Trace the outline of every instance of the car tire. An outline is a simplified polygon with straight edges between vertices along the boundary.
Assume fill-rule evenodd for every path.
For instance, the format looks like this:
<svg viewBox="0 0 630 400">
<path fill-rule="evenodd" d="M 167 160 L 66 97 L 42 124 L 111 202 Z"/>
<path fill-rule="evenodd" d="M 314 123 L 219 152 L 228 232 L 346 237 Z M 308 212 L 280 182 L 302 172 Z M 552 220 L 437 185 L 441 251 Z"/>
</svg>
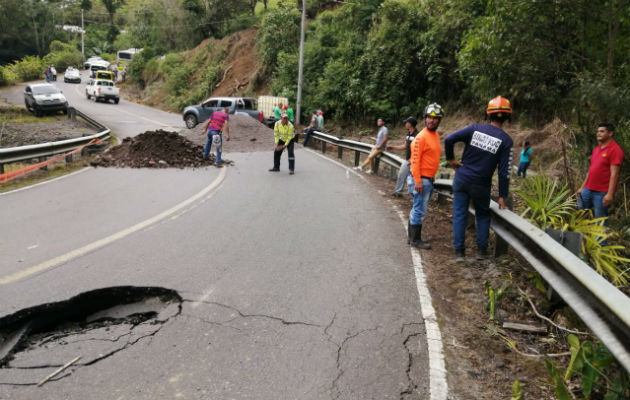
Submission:
<svg viewBox="0 0 630 400">
<path fill-rule="evenodd" d="M 63 108 L 65 109 L 62 109 L 62 113 L 65 115 L 69 114 L 68 113 L 68 109 L 67 108 Z"/>
<path fill-rule="evenodd" d="M 121 100 L 119 98 L 115 98 L 114 101 L 115 104 L 119 104 L 119 100 Z"/>
<path fill-rule="evenodd" d="M 197 117 L 193 114 L 189 114 L 185 116 L 184 120 L 187 128 L 190 129 L 194 128 L 198 123 Z"/>
<path fill-rule="evenodd" d="M 85 95 L 86 93 L 86 97 L 89 101 L 90 97 L 90 96 L 88 92 L 87 93 L 87 89 L 86 91 Z"/>
<path fill-rule="evenodd" d="M 42 111 L 36 108 L 35 107 L 34 112 L 35 116 L 40 117 L 42 116 Z"/>
</svg>

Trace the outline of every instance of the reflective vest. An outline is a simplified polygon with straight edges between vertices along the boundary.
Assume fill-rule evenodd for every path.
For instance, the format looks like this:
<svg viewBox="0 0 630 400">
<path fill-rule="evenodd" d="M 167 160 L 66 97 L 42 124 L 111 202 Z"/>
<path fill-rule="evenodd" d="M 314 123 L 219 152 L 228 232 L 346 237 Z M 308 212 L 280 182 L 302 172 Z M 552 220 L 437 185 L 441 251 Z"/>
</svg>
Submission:
<svg viewBox="0 0 630 400">
<path fill-rule="evenodd" d="M 294 138 L 294 127 L 291 122 L 287 121 L 287 125 L 283 125 L 281 121 L 277 121 L 274 126 L 274 133 L 275 143 L 278 144 L 281 139 L 284 143 L 284 144 L 288 144 L 289 141 Z"/>
</svg>

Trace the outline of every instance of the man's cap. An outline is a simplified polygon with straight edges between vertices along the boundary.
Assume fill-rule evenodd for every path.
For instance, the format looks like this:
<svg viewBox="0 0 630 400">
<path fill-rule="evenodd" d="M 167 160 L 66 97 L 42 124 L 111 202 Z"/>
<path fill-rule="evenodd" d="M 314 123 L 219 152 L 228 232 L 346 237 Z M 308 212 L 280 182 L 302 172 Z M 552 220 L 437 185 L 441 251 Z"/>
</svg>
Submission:
<svg viewBox="0 0 630 400">
<path fill-rule="evenodd" d="M 281 118 L 287 117 L 288 119 L 288 114 L 285 112 L 284 111 L 281 115 Z"/>
<path fill-rule="evenodd" d="M 415 117 L 411 116 L 409 117 L 402 122 L 405 123 L 410 123 L 413 127 L 417 126 L 417 119 Z"/>
</svg>

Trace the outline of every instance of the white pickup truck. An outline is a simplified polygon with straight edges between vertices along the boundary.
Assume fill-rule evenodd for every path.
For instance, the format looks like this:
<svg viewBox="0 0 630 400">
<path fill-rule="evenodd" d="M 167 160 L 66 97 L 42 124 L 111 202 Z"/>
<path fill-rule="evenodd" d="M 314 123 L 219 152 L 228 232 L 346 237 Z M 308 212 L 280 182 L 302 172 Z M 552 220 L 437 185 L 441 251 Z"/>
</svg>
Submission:
<svg viewBox="0 0 630 400">
<path fill-rule="evenodd" d="M 108 80 L 97 79 L 93 79 L 88 82 L 85 90 L 85 94 L 88 99 L 93 98 L 96 103 L 100 100 L 104 100 L 107 101 L 111 99 L 113 100 L 115 104 L 118 104 L 120 99 L 119 90 L 112 81 Z"/>
</svg>

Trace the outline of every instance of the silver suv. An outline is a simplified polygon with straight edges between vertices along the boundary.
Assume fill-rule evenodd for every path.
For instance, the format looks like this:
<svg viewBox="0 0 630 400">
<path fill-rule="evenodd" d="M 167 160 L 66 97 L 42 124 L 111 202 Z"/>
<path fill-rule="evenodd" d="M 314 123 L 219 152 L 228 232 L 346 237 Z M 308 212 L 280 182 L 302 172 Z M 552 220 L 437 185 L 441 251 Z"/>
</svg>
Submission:
<svg viewBox="0 0 630 400">
<path fill-rule="evenodd" d="M 243 97 L 212 97 L 207 99 L 201 105 L 188 106 L 183 109 L 182 116 L 188 129 L 192 129 L 198 124 L 207 120 L 213 112 L 224 108 L 228 109 L 229 114 L 247 114 L 263 123 L 263 113 L 257 109 L 257 100 L 253 98 Z"/>
<path fill-rule="evenodd" d="M 68 103 L 65 97 L 57 87 L 49 83 L 41 83 L 39 84 L 31 84 L 25 87 L 24 96 L 25 104 L 26 108 L 37 116 L 41 116 L 43 112 L 54 111 L 61 111 L 65 114 L 67 113 Z"/>
</svg>

